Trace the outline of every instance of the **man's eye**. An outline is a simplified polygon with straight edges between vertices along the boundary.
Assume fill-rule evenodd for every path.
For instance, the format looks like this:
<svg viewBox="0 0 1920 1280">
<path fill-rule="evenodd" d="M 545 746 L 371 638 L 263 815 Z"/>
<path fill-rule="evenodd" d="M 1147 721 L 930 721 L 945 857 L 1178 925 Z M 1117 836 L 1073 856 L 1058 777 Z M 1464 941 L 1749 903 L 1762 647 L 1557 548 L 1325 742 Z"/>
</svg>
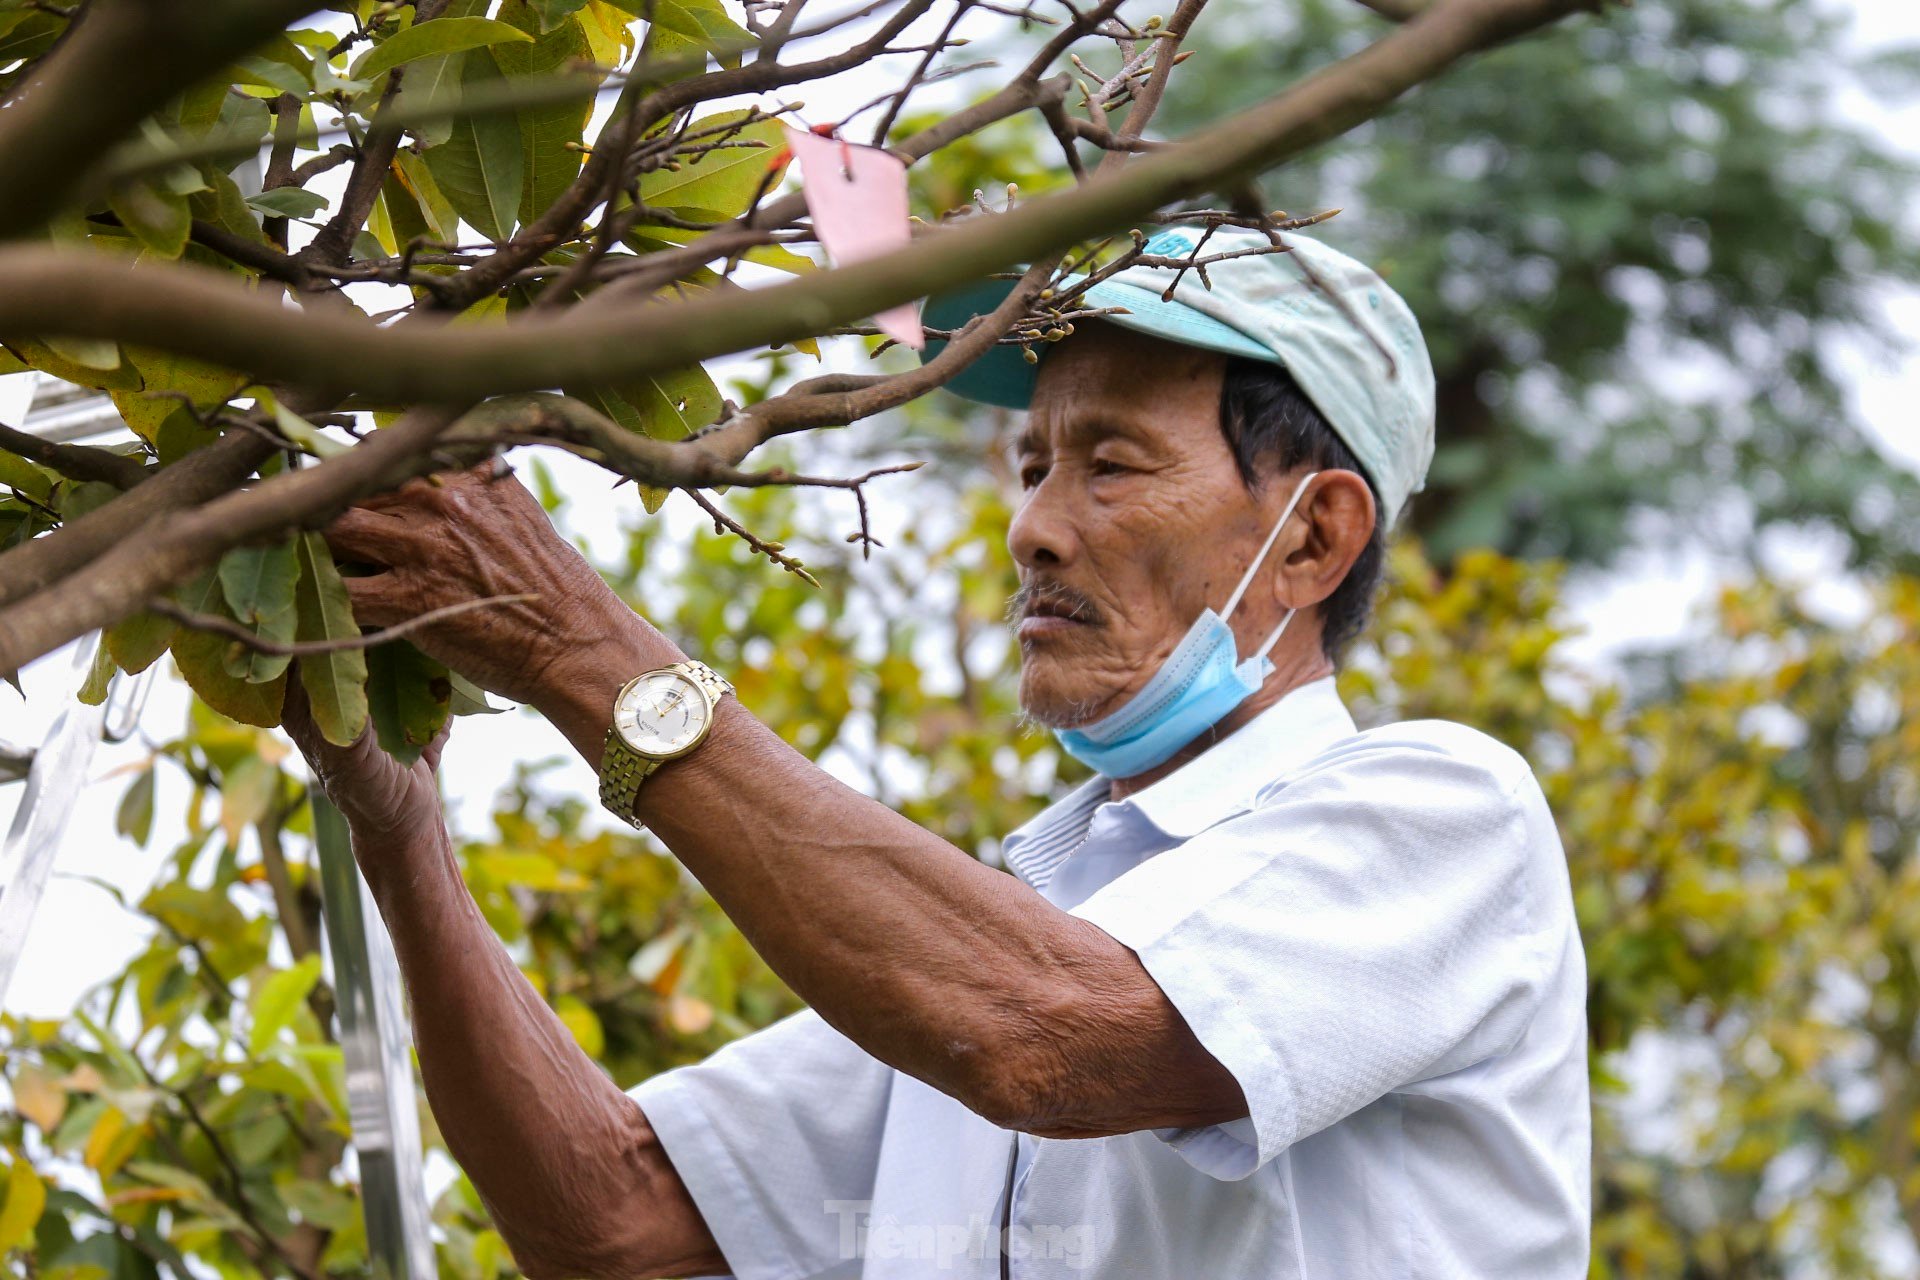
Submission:
<svg viewBox="0 0 1920 1280">
<path fill-rule="evenodd" d="M 1125 465 L 1110 459 L 1096 459 L 1092 462 L 1091 469 L 1096 476 L 1112 476 L 1126 473 L 1129 469 Z"/>
<path fill-rule="evenodd" d="M 1020 477 L 1023 488 L 1031 490 L 1036 487 L 1045 479 L 1046 469 L 1038 465 L 1028 465 L 1021 468 Z"/>
</svg>

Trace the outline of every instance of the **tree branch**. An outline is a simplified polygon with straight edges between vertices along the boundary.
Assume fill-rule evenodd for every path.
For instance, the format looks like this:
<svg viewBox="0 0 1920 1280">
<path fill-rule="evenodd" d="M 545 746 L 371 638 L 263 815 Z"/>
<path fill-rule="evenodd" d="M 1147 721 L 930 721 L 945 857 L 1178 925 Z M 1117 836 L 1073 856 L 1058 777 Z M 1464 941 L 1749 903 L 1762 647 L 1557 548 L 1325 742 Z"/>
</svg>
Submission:
<svg viewBox="0 0 1920 1280">
<path fill-rule="evenodd" d="M 716 354 L 806 337 L 927 292 L 958 285 L 1143 219 L 1177 199 L 1242 180 L 1350 127 L 1467 54 L 1584 6 L 1581 0 L 1449 0 L 1407 27 L 1261 105 L 1125 167 L 1111 168 L 1077 190 L 931 232 L 904 252 L 760 291 L 716 290 L 690 302 L 565 314 L 447 332 L 422 323 L 383 328 L 343 311 L 291 311 L 202 268 L 149 264 L 134 268 L 104 255 L 45 248 L 0 248 L 0 333 L 48 331 L 132 340 L 206 358 L 300 388 L 317 401 L 357 387 L 377 401 L 467 405 L 482 391 L 607 382 L 688 365 Z M 1044 273 L 1038 266 L 990 321 L 962 331 L 941 358 L 906 376 L 812 380 L 690 441 L 666 443 L 627 432 L 574 402 L 549 394 L 488 403 L 451 430 L 457 408 L 422 408 L 321 465 L 278 475 L 189 511 L 154 505 L 137 538 L 93 552 L 55 551 L 51 566 L 72 574 L 59 588 L 26 595 L 0 575 L 8 607 L 0 612 L 0 670 L 20 664 L 87 630 L 115 621 L 238 545 L 318 525 L 352 501 L 469 452 L 530 440 L 561 444 L 646 483 L 693 487 L 719 484 L 838 483 L 776 471 L 741 472 L 738 462 L 773 434 L 853 419 L 937 385 L 1018 319 Z M 194 454 L 89 519 L 133 503 L 200 456 Z M 84 522 L 0 558 L 0 572 L 33 546 L 71 544 Z"/>
<path fill-rule="evenodd" d="M 24 599 L 15 594 L 11 579 L 1 579 L 13 602 L 0 611 L 0 654 L 27 653 L 36 656 L 140 609 L 142 602 L 186 580 L 232 546 L 269 538 L 304 524 L 320 524 L 365 494 L 396 485 L 414 473 L 458 415 L 458 409 L 424 406 L 321 465 L 279 474 L 248 489 L 224 492 L 195 509 L 171 511 L 145 524 L 140 538 L 126 538 L 127 527 L 83 569 Z M 187 457 L 119 501 L 92 514 L 98 517 L 147 496 L 169 476 L 226 444 L 224 440 Z M 243 455 L 236 449 L 226 457 L 249 456 L 252 464 L 223 488 L 231 490 L 273 450 L 262 441 L 238 435 L 261 451 Z M 23 545 L 11 555 L 37 545 L 56 546 L 65 539 L 47 538 Z M 0 658 L 0 670 L 13 670 L 31 658 L 10 665 Z"/>
<path fill-rule="evenodd" d="M 196 507 L 236 488 L 275 451 L 271 445 L 245 432 L 234 432 L 164 468 L 138 488 L 47 535 L 0 553 L 0 606 L 9 606 L 77 571 L 130 538 L 151 519 L 168 512 Z"/>
<path fill-rule="evenodd" d="M 44 224 L 65 202 L 96 159 L 187 85 L 219 70 L 321 6 L 320 0 L 141 0 L 137 3 L 88 3 L 67 39 L 8 97 L 0 114 L 0 240 L 16 239 Z"/>
<path fill-rule="evenodd" d="M 149 476 L 146 467 L 135 458 L 95 447 L 56 443 L 0 423 L 0 448 L 58 472 L 69 479 L 105 482 L 123 490 L 131 489 Z"/>
<path fill-rule="evenodd" d="M 335 640 L 280 642 L 263 637 L 232 620 L 221 616 L 189 611 L 166 597 L 155 597 L 144 606 L 144 611 L 166 617 L 189 629 L 218 634 L 234 640 L 249 649 L 273 656 L 302 657 L 315 656 L 351 649 L 364 649 L 399 639 L 417 630 L 479 608 L 538 600 L 538 593 L 522 593 L 472 599 L 432 610 L 400 623 Z"/>
<path fill-rule="evenodd" d="M 0 249 L 0 333 L 58 332 L 147 343 L 337 397 L 356 390 L 389 403 L 467 401 L 487 393 L 626 380 L 739 350 L 784 343 L 1053 252 L 1079 239 L 1121 227 L 1171 202 L 1237 183 L 1350 128 L 1468 54 L 1582 7 L 1582 0 L 1453 0 L 1275 98 L 1069 192 L 1030 201 L 1003 215 L 968 220 L 880 258 L 766 289 L 716 292 L 683 303 L 446 331 L 415 325 L 383 329 L 346 315 L 290 312 L 207 271 L 183 265 L 148 264 L 132 270 L 100 253 L 23 247 Z"/>
</svg>

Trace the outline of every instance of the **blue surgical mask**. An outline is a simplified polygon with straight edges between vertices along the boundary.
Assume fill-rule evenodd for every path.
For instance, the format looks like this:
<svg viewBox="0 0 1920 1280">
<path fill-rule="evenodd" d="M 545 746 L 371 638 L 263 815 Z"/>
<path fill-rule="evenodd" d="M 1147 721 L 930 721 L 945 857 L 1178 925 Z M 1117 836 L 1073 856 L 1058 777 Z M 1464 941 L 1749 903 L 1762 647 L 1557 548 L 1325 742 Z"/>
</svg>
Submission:
<svg viewBox="0 0 1920 1280">
<path fill-rule="evenodd" d="M 1093 724 L 1053 732 L 1064 751 L 1111 779 L 1132 777 L 1163 764 L 1230 713 L 1259 688 L 1274 669 L 1267 655 L 1284 633 L 1295 611 L 1291 608 L 1253 656 L 1241 663 L 1228 619 L 1246 591 L 1317 471 L 1301 480 L 1269 536 L 1221 612 L 1205 609 L 1157 672 L 1126 704 Z"/>
</svg>

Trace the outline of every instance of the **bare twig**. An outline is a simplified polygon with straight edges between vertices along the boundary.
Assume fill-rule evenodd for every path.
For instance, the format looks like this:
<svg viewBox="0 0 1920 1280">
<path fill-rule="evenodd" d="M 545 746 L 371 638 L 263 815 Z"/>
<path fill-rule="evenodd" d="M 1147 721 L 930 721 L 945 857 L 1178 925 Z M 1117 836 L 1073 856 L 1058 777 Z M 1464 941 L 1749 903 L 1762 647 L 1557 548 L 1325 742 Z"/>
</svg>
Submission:
<svg viewBox="0 0 1920 1280">
<path fill-rule="evenodd" d="M 798 559 L 786 554 L 784 544 L 760 539 L 744 525 L 727 514 L 702 492 L 691 489 L 686 491 L 690 499 L 703 509 L 714 522 L 716 533 L 729 532 L 743 540 L 754 553 L 766 556 L 773 564 L 799 577 L 810 585 L 818 588 L 820 584 Z"/>
<path fill-rule="evenodd" d="M 334 640 L 279 642 L 258 635 L 237 622 L 224 617 L 191 611 L 164 597 L 157 597 L 144 605 L 144 611 L 162 616 L 190 629 L 223 635 L 251 650 L 272 656 L 309 657 L 347 650 L 368 648 L 399 639 L 418 630 L 479 608 L 534 601 L 539 598 L 538 593 L 520 593 L 479 598 L 441 607 L 393 625 Z"/>
</svg>

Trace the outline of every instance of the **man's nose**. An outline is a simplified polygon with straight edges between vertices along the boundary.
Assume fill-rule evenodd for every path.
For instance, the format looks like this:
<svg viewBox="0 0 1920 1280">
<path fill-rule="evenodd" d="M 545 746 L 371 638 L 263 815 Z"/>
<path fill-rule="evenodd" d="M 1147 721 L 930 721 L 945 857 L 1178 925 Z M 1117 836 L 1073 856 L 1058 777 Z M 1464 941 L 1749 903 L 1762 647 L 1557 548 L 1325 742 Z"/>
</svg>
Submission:
<svg viewBox="0 0 1920 1280">
<path fill-rule="evenodd" d="M 1076 561 L 1081 548 L 1078 526 L 1064 482 L 1055 476 L 1049 476 L 1028 493 L 1014 515 L 1009 528 L 1008 546 L 1017 563 L 1027 569 L 1058 568 Z"/>
</svg>

